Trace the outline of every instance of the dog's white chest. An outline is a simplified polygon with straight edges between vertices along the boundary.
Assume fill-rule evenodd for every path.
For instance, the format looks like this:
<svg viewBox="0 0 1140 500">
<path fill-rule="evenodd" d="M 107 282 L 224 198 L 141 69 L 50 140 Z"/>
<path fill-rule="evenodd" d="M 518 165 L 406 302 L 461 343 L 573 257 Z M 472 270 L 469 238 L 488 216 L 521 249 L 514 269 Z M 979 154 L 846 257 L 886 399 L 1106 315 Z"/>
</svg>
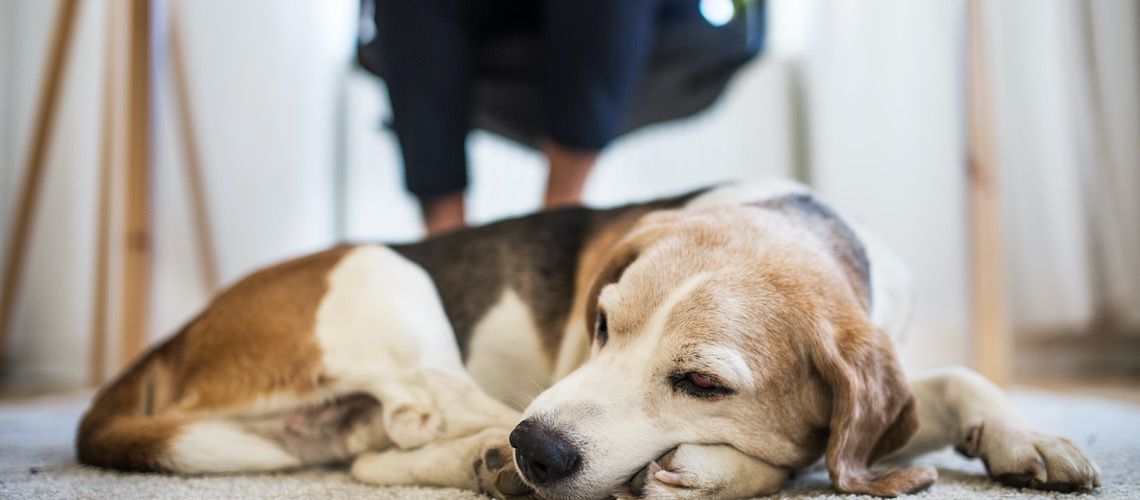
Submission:
<svg viewBox="0 0 1140 500">
<path fill-rule="evenodd" d="M 487 393 L 513 407 L 521 409 L 551 384 L 552 363 L 543 350 L 537 328 L 528 308 L 514 290 L 507 288 L 500 299 L 474 327 L 468 349 L 467 370 Z"/>
</svg>

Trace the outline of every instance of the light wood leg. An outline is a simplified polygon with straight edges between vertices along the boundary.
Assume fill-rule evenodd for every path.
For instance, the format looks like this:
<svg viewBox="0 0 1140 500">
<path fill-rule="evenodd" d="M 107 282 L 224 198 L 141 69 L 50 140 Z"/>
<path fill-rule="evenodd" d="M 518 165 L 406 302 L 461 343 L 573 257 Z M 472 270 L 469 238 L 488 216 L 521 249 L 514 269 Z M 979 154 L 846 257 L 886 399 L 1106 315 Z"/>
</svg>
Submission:
<svg viewBox="0 0 1140 500">
<path fill-rule="evenodd" d="M 967 84 L 969 160 L 969 193 L 971 252 L 972 310 L 975 339 L 974 353 L 978 371 L 1002 387 L 1010 382 L 1011 338 L 1007 315 L 1007 304 L 998 157 L 996 145 L 996 126 L 993 114 L 993 80 L 991 76 L 983 1 L 979 0 L 967 0 L 968 80 Z"/>
<path fill-rule="evenodd" d="M 119 2 L 111 2 L 107 6 L 103 92 L 102 147 L 100 163 L 96 244 L 95 273 L 93 295 L 92 333 L 89 352 L 89 385 L 98 386 L 105 382 L 107 355 L 107 327 L 110 292 L 110 281 L 108 263 L 110 252 L 113 208 L 112 197 L 114 189 L 116 144 L 118 136 L 115 132 L 115 119 L 119 104 L 114 84 L 121 76 L 120 66 L 124 48 L 120 34 L 123 11 Z"/>
<path fill-rule="evenodd" d="M 20 281 L 26 249 L 45 168 L 45 164 L 50 142 L 50 134 L 53 129 L 60 92 L 74 33 L 78 7 L 78 0 L 63 0 L 60 4 L 49 52 L 42 89 L 37 105 L 30 149 L 24 168 L 24 181 L 21 189 L 16 215 L 8 243 L 7 259 L 3 279 L 3 289 L 0 298 L 0 360 L 4 360 L 4 351 Z"/>
<path fill-rule="evenodd" d="M 129 96 L 126 131 L 127 151 L 124 220 L 124 253 L 122 288 L 122 334 L 119 344 L 119 366 L 126 367 L 142 352 L 146 342 L 151 272 L 151 175 L 150 168 L 152 158 L 151 97 L 150 79 L 151 75 L 151 4 L 150 0 L 131 0 L 130 5 L 128 89 Z"/>
</svg>

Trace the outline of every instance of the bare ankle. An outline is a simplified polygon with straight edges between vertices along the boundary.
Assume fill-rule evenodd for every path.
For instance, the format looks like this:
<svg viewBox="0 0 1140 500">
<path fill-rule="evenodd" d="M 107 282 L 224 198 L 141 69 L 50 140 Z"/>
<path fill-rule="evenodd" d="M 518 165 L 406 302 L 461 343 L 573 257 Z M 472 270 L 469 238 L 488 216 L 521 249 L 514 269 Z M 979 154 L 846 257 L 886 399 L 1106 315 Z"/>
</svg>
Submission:
<svg viewBox="0 0 1140 500">
<path fill-rule="evenodd" d="M 596 163 L 598 152 L 589 150 L 574 150 L 557 144 L 548 140 L 542 147 L 543 152 L 547 159 L 550 169 L 544 199 L 544 206 L 549 209 L 565 206 L 580 205 L 583 190 L 588 177 Z"/>
<path fill-rule="evenodd" d="M 465 226 L 464 196 L 463 191 L 447 194 L 428 199 L 421 199 L 420 204 L 426 231 L 429 237 L 459 229 Z"/>
</svg>

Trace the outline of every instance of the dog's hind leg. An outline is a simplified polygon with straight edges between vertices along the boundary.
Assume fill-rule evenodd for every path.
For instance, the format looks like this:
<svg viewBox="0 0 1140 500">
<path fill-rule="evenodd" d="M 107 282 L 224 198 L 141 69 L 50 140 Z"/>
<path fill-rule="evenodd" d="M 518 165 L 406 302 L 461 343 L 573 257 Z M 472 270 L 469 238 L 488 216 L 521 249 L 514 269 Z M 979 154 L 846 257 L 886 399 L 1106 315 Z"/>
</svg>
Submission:
<svg viewBox="0 0 1140 500">
<path fill-rule="evenodd" d="M 461 488 L 478 491 L 500 498 L 515 498 L 530 495 L 531 491 L 519 478 L 513 457 L 513 452 L 508 442 L 509 429 L 486 429 L 478 433 L 454 439 L 437 441 L 413 450 L 390 449 L 382 452 L 361 454 L 354 462 L 351 471 L 353 477 L 363 482 L 385 486 L 399 486 L 414 485 Z"/>
<path fill-rule="evenodd" d="M 964 455 L 982 459 L 991 477 L 1007 485 L 1061 491 L 1090 490 L 1099 485 L 1098 471 L 1092 461 L 1069 439 L 1039 432 L 1033 429 L 1007 400 L 1001 389 L 978 373 L 961 367 L 928 371 L 912 379 L 911 388 L 916 396 L 921 426 L 907 445 L 889 458 L 906 458 L 951 446 Z"/>
<path fill-rule="evenodd" d="M 166 459 L 166 468 L 170 471 L 187 474 L 272 471 L 293 468 L 303 465 L 303 461 L 273 440 L 249 431 L 237 422 L 219 419 L 198 421 L 184 426 L 179 434 L 171 441 Z"/>
</svg>

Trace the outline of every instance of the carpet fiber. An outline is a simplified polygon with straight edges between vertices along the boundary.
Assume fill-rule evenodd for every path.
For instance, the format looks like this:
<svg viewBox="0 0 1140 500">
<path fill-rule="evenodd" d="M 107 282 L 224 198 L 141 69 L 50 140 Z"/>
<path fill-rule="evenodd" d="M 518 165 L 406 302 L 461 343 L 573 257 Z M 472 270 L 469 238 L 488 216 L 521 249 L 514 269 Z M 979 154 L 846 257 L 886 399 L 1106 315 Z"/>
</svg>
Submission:
<svg viewBox="0 0 1140 500">
<path fill-rule="evenodd" d="M 319 497 L 323 499 L 358 498 L 462 499 L 483 497 L 459 490 L 420 488 L 378 488 L 354 482 L 343 469 L 317 469 L 288 473 L 190 477 L 110 472 L 82 466 L 75 462 L 72 441 L 78 418 L 90 395 L 85 393 L 0 403 L 0 499 L 43 498 L 298 498 Z M 1140 497 L 1140 406 L 1097 399 L 1016 390 L 1011 396 L 1015 404 L 1041 429 L 1070 436 L 1084 448 L 1100 466 L 1103 486 L 1095 494 L 1096 499 Z M 1077 497 L 1006 488 L 986 479 L 982 465 L 947 451 L 921 458 L 918 462 L 937 466 L 941 475 L 935 486 L 916 496 L 934 498 L 1008 498 Z M 837 495 L 831 490 L 825 471 L 817 467 L 802 475 L 778 496 L 802 498 L 858 497 Z"/>
</svg>

